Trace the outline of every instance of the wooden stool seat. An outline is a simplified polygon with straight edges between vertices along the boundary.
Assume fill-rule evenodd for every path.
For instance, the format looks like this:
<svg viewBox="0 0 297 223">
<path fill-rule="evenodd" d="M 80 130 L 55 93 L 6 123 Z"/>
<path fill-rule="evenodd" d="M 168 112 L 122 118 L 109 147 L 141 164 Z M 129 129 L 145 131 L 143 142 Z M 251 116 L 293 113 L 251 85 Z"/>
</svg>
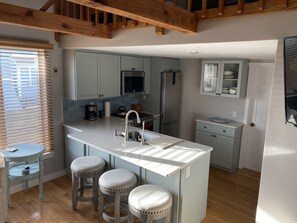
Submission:
<svg viewBox="0 0 297 223">
<path fill-rule="evenodd" d="M 105 164 L 104 160 L 96 156 L 87 156 L 83 157 L 76 158 L 71 164 L 72 178 L 72 207 L 75 211 L 77 207 L 77 201 L 89 202 L 93 202 L 94 209 L 98 211 L 98 180 L 100 175 L 103 171 Z M 86 197 L 83 195 L 85 189 L 90 188 L 94 191 L 93 192 L 91 197 Z M 92 178 L 92 184 L 86 184 L 87 178 Z"/>
<path fill-rule="evenodd" d="M 170 193 L 166 190 L 159 186 L 150 184 L 140 185 L 142 186 L 137 187 L 130 192 L 128 200 L 129 208 L 130 212 L 135 216 L 140 219 L 148 223 L 152 222 L 156 220 L 164 218 L 164 222 L 170 223 L 171 210 L 172 204 L 172 197 Z M 133 222 L 133 216 L 129 215 L 129 222 Z"/>
</svg>

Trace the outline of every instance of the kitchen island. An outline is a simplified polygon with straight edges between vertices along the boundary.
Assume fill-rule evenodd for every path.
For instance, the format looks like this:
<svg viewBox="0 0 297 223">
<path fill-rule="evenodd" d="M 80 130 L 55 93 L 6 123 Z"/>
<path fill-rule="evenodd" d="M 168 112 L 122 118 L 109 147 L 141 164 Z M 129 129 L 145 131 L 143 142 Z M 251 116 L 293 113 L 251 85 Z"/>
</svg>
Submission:
<svg viewBox="0 0 297 223">
<path fill-rule="evenodd" d="M 206 215 L 208 181 L 210 152 L 213 148 L 206 146 L 191 142 L 149 131 L 145 131 L 145 136 L 148 140 L 148 144 L 142 145 L 138 142 L 134 141 L 128 141 L 125 146 L 123 137 L 114 135 L 114 129 L 122 130 L 124 125 L 122 119 L 114 117 L 102 119 L 95 121 L 81 121 L 70 123 L 65 123 L 66 161 L 66 169 L 68 174 L 70 173 L 69 166 L 72 160 L 78 156 L 89 155 L 97 155 L 104 159 L 107 164 L 107 169 L 120 168 L 128 169 L 137 175 L 139 184 L 151 183 L 159 185 L 171 192 L 173 199 L 172 222 L 187 223 L 193 223 L 200 222 Z M 142 130 L 128 126 L 130 130 Z"/>
</svg>

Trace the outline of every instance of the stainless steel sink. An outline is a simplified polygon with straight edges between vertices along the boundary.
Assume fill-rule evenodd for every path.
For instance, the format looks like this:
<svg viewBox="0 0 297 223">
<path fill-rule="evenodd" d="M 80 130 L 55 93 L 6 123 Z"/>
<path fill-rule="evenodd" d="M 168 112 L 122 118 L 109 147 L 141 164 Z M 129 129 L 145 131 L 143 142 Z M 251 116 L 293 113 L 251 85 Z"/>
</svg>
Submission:
<svg viewBox="0 0 297 223">
<path fill-rule="evenodd" d="M 128 132 L 128 138 L 129 140 L 141 142 L 142 136 L 142 135 L 141 131 L 132 131 Z M 158 135 L 145 132 L 144 132 L 143 136 L 144 138 L 144 142 L 146 142 L 153 139 L 159 138 L 161 136 L 158 136 Z M 115 133 L 115 135 L 124 137 L 125 136 L 124 132 L 119 132 L 121 133 L 116 132 L 118 133 Z"/>
</svg>

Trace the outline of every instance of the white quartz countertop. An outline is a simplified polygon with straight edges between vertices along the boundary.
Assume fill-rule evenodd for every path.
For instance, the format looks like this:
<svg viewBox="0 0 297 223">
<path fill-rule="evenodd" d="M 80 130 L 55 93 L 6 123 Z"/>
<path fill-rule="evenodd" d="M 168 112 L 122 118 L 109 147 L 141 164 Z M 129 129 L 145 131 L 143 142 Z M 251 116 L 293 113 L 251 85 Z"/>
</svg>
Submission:
<svg viewBox="0 0 297 223">
<path fill-rule="evenodd" d="M 134 141 L 127 141 L 126 145 L 124 145 L 124 137 L 114 135 L 114 129 L 120 130 L 124 127 L 124 123 L 122 119 L 115 117 L 112 117 L 91 121 L 84 120 L 70 123 L 64 123 L 64 126 L 79 131 L 75 133 L 68 134 L 67 137 L 122 159 L 146 169 L 166 177 L 174 174 L 206 154 L 210 152 L 213 148 L 200 144 L 199 144 L 150 131 L 145 131 L 146 136 L 147 135 L 155 136 L 155 138 L 147 142 L 151 145 L 142 145 L 138 142 Z M 129 131 L 134 129 L 141 131 L 141 129 L 129 126 Z"/>
<path fill-rule="evenodd" d="M 230 122 L 225 123 L 221 123 L 210 120 L 212 119 L 208 117 L 200 117 L 195 120 L 198 121 L 208 123 L 214 124 L 222 126 L 225 126 L 231 128 L 237 128 L 243 126 L 243 123 L 238 122 L 231 120 L 230 121 Z"/>
</svg>

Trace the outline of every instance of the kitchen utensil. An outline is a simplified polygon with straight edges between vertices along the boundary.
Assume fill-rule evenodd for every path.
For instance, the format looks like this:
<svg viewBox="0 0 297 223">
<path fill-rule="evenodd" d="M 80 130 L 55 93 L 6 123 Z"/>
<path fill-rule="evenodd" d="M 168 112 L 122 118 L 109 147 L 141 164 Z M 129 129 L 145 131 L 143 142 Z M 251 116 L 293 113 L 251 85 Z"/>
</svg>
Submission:
<svg viewBox="0 0 297 223">
<path fill-rule="evenodd" d="M 225 75 L 224 73 L 224 77 L 223 75 L 224 79 L 234 79 L 235 77 L 235 75 L 230 74 L 232 75 Z"/>
<path fill-rule="evenodd" d="M 222 74 L 227 75 L 231 75 L 235 72 L 231 71 L 224 71 L 224 73 Z"/>
<path fill-rule="evenodd" d="M 237 92 L 237 88 L 233 87 L 232 86 L 229 90 L 229 93 L 233 95 L 235 95 Z"/>
<path fill-rule="evenodd" d="M 125 116 L 127 112 L 126 111 L 126 107 L 124 106 L 120 106 L 118 109 L 118 113 L 116 114 L 123 116 Z"/>
<path fill-rule="evenodd" d="M 209 120 L 214 122 L 221 123 L 230 123 L 231 120 L 229 119 L 218 117 L 209 117 Z"/>
<path fill-rule="evenodd" d="M 132 104 L 131 107 L 131 109 L 136 111 L 139 112 L 142 110 L 142 105 L 140 104 Z"/>
<path fill-rule="evenodd" d="M 227 94 L 229 94 L 229 88 L 222 88 L 222 93 Z"/>
</svg>

